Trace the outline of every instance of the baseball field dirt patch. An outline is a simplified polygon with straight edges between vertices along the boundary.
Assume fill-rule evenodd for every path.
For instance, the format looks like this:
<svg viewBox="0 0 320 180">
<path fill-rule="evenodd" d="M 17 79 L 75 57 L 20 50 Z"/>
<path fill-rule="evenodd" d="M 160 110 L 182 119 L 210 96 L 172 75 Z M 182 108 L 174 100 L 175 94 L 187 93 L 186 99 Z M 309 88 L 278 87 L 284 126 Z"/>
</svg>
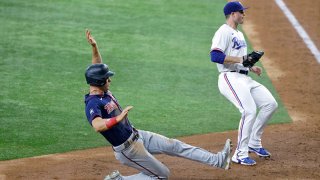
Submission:
<svg viewBox="0 0 320 180">
<path fill-rule="evenodd" d="M 249 167 L 232 164 L 232 169 L 226 171 L 179 158 L 162 155 L 155 156 L 168 166 L 171 171 L 171 179 L 277 179 L 320 179 L 320 157 L 319 153 L 320 145 L 320 113 L 319 109 L 320 101 L 320 65 L 316 60 L 282 12 L 273 1 L 259 0 L 247 0 L 244 4 L 251 7 L 246 14 L 246 19 L 243 28 L 255 50 L 264 50 L 266 54 L 261 62 L 267 71 L 263 75 L 268 75 L 280 96 L 290 115 L 293 120 L 291 124 L 270 125 L 266 128 L 263 139 L 263 144 L 272 154 L 272 158 L 267 160 L 251 155 L 257 162 L 257 166 Z M 93 149 L 29 158 L 5 161 L 0 162 L 0 179 L 101 179 L 112 170 L 117 169 L 124 175 L 129 175 L 137 171 L 122 165 L 116 160 L 110 147 Z M 320 1 L 306 0 L 285 0 L 285 2 L 313 40 L 318 48 L 320 47 Z M 237 140 L 237 131 L 201 135 L 179 138 L 187 143 L 208 149 L 214 152 L 218 151 L 222 148 L 226 138 L 231 138 L 235 144 Z"/>
</svg>

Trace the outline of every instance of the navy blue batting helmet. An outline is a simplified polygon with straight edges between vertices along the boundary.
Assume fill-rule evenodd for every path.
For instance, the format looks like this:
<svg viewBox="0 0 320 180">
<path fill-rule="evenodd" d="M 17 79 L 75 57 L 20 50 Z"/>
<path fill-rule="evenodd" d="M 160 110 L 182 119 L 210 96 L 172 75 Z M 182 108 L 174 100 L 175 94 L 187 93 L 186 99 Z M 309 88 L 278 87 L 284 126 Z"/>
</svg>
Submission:
<svg viewBox="0 0 320 180">
<path fill-rule="evenodd" d="M 110 77 L 114 75 L 115 73 L 109 70 L 108 65 L 104 64 L 91 64 L 87 69 L 85 73 L 85 75 L 87 83 L 88 84 L 95 86 L 102 86 L 106 84 L 106 80 Z"/>
</svg>

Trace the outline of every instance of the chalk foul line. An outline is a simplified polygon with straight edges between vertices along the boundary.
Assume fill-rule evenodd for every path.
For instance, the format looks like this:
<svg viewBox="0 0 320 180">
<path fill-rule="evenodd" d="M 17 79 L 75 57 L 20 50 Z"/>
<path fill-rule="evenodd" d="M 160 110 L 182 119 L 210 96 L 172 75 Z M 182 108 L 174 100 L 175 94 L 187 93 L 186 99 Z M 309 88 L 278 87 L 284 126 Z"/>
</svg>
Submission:
<svg viewBox="0 0 320 180">
<path fill-rule="evenodd" d="M 320 62 L 320 53 L 316 46 L 311 39 L 307 33 L 289 9 L 283 1 L 284 0 L 275 0 L 276 3 L 286 16 L 289 20 L 292 25 L 303 40 L 311 52 L 315 57 L 318 62 L 319 64 Z"/>
</svg>

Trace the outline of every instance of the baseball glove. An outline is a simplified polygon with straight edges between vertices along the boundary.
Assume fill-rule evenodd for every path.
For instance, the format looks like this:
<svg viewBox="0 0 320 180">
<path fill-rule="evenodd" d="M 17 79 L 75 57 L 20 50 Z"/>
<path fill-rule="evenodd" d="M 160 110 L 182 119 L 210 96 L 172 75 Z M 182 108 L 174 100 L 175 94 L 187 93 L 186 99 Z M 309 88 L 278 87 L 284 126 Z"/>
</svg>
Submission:
<svg viewBox="0 0 320 180">
<path fill-rule="evenodd" d="M 249 67 L 250 69 L 253 65 L 254 66 L 255 63 L 259 61 L 259 60 L 264 54 L 264 52 L 262 51 L 254 51 L 249 54 L 244 56 L 243 57 L 243 63 L 242 63 L 244 67 Z"/>
</svg>

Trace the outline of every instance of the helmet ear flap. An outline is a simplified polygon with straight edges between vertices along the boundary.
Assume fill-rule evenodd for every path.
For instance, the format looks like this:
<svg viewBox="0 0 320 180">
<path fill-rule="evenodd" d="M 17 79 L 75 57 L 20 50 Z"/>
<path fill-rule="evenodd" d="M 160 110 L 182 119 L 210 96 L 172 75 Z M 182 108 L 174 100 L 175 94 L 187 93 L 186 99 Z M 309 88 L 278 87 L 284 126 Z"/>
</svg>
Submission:
<svg viewBox="0 0 320 180">
<path fill-rule="evenodd" d="M 85 77 L 87 82 L 87 84 L 89 84 L 93 86 L 104 86 L 106 83 L 107 78 L 114 75 L 114 72 L 110 71 L 109 70 L 108 66 L 105 64 L 91 64 L 87 69 L 85 73 Z"/>
<path fill-rule="evenodd" d="M 87 79 L 86 77 L 87 83 L 88 84 L 89 84 L 93 86 L 104 86 L 106 84 L 106 80 L 102 81 L 102 80 L 95 79 L 88 77 Z"/>
</svg>

